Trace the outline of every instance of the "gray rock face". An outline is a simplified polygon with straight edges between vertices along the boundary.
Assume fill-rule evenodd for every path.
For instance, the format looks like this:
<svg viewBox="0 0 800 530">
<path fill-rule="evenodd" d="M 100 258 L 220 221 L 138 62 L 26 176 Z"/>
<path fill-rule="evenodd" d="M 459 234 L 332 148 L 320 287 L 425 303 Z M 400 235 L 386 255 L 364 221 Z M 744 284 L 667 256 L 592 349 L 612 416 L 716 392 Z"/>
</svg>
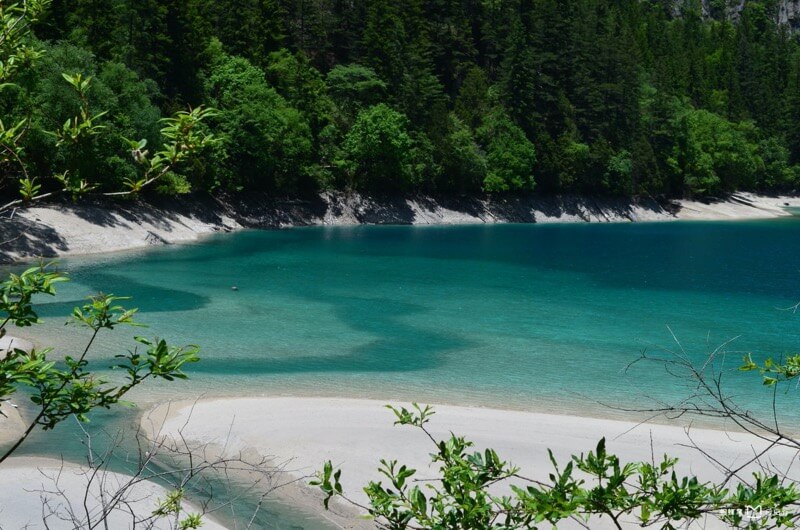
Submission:
<svg viewBox="0 0 800 530">
<path fill-rule="evenodd" d="M 736 21 L 748 0 L 701 0 L 702 15 L 706 18 L 712 18 L 720 20 L 726 19 Z M 776 21 L 780 24 L 788 26 L 795 30 L 800 30 L 800 0 L 777 0 L 775 8 L 772 15 Z M 684 5 L 684 0 L 674 0 L 672 3 L 672 11 L 675 16 L 680 16 L 682 6 Z"/>
<path fill-rule="evenodd" d="M 796 30 L 800 29 L 800 1 L 796 0 L 783 0 L 779 2 L 779 8 L 778 19 L 779 23 L 789 25 L 792 29 Z"/>
</svg>

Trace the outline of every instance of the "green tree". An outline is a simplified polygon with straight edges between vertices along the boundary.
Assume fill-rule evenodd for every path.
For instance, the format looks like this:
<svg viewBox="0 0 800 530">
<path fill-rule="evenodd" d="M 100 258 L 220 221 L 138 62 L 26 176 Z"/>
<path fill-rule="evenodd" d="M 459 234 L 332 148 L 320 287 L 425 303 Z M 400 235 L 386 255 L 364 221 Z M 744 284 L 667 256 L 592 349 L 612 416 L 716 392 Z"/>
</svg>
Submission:
<svg viewBox="0 0 800 530">
<path fill-rule="evenodd" d="M 504 113 L 496 110 L 488 116 L 483 126 L 478 129 L 476 135 L 486 152 L 487 175 L 483 183 L 483 189 L 488 192 L 531 191 L 535 185 L 533 170 L 536 160 L 536 151 L 533 145 L 526 137 L 523 131 L 513 123 L 511 119 Z"/>
<path fill-rule="evenodd" d="M 71 30 L 68 35 L 71 40 L 92 51 L 94 55 L 103 60 L 114 59 L 123 46 L 127 45 L 124 34 L 120 29 L 125 27 L 124 20 L 128 5 L 127 0 L 74 0 L 68 8 L 66 24 Z"/>
<path fill-rule="evenodd" d="M 312 132 L 315 136 L 331 121 L 334 107 L 332 100 L 328 97 L 326 84 L 318 70 L 312 65 L 303 53 L 291 54 L 286 48 L 268 55 L 266 73 L 268 82 L 286 99 L 289 104 L 303 113 L 311 128 Z"/>
<path fill-rule="evenodd" d="M 472 28 L 464 2 L 457 0 L 434 0 L 427 8 L 426 18 L 429 26 L 428 32 L 433 69 L 438 75 L 444 87 L 444 91 L 449 95 L 454 95 L 462 82 L 474 66 L 477 54 L 472 36 Z"/>
<path fill-rule="evenodd" d="M 689 109 L 677 115 L 674 121 L 674 133 L 675 143 L 668 162 L 673 172 L 682 176 L 685 187 L 691 193 L 702 194 L 734 189 L 738 186 L 752 186 L 758 173 L 763 168 L 763 162 L 758 155 L 758 146 L 750 141 L 750 137 L 754 134 L 753 127 L 745 123 L 734 124 L 708 111 Z"/>
<path fill-rule="evenodd" d="M 210 59 L 204 82 L 205 98 L 219 110 L 211 126 L 221 132 L 223 145 L 227 156 L 218 170 L 222 182 L 228 187 L 243 185 L 250 189 L 276 191 L 288 193 L 315 187 L 307 171 L 313 146 L 311 131 L 303 115 L 267 84 L 264 73 L 244 58 L 230 56 L 222 51 L 219 41 L 213 43 L 207 53 Z"/>
<path fill-rule="evenodd" d="M 286 11 L 277 0 L 201 0 L 199 10 L 201 16 L 207 20 L 214 36 L 221 41 L 227 53 L 245 58 L 259 67 L 266 67 L 269 54 L 278 51 L 286 38 L 286 28 L 285 23 Z"/>
<path fill-rule="evenodd" d="M 359 111 L 366 107 L 375 105 L 385 100 L 387 96 L 387 84 L 378 77 L 373 69 L 355 64 L 350 65 L 339 65 L 335 67 L 327 74 L 326 83 L 330 97 L 334 100 L 337 107 L 337 114 L 344 125 L 350 127 Z"/>
<path fill-rule="evenodd" d="M 790 161 L 794 164 L 800 163 L 800 129 L 796 125 L 800 120 L 800 53 L 796 52 L 792 57 L 788 75 L 789 76 L 785 90 L 784 97 L 787 109 L 782 128 L 785 133 L 787 146 L 790 152 Z"/>
<path fill-rule="evenodd" d="M 408 118 L 384 104 L 379 104 L 360 111 L 343 144 L 343 153 L 348 184 L 351 189 L 378 192 L 393 192 L 405 190 L 420 179 L 420 172 L 414 157 L 414 141 L 408 129 Z"/>
<path fill-rule="evenodd" d="M 435 145 L 440 170 L 436 183 L 436 189 L 440 191 L 463 194 L 479 192 L 484 182 L 487 172 L 486 160 L 481 152 L 472 132 L 458 117 L 451 113 L 446 120 L 447 126 L 439 145 Z"/>
<path fill-rule="evenodd" d="M 401 5 L 389 0 L 376 0 L 368 3 L 365 24 L 359 47 L 359 57 L 364 59 L 359 62 L 373 68 L 383 80 L 387 82 L 393 89 L 399 87 L 403 77 L 406 51 L 406 34 L 401 11 Z"/>
<path fill-rule="evenodd" d="M 444 120 L 447 112 L 447 99 L 444 93 L 444 87 L 434 73 L 428 60 L 419 55 L 413 55 L 410 59 L 398 91 L 399 99 L 405 114 L 416 127 L 429 131 L 436 127 L 440 121 Z"/>
<path fill-rule="evenodd" d="M 18 6 L 28 6 L 25 19 L 2 43 L 4 54 L 23 36 L 26 51 L 4 65 L 5 76 L 29 63 L 39 48 L 62 48 L 75 57 L 61 57 L 63 64 L 78 63 L 88 56 L 94 68 L 71 71 L 94 76 L 95 91 L 99 90 L 98 78 L 106 63 L 124 65 L 145 83 L 152 78 L 157 88 L 146 93 L 165 116 L 187 106 L 213 103 L 205 83 L 215 57 L 206 53 L 215 38 L 228 56 L 246 58 L 251 66 L 264 71 L 270 84 L 284 100 L 283 108 L 296 110 L 311 129 L 312 147 L 306 159 L 276 180 L 271 166 L 262 180 L 237 173 L 246 166 L 236 165 L 225 149 L 209 149 L 192 179 L 196 189 L 232 182 L 233 187 L 278 189 L 277 180 L 287 183 L 281 191 L 312 189 L 316 184 L 333 185 L 345 137 L 360 110 L 383 102 L 406 114 L 419 154 L 432 147 L 424 187 L 443 174 L 438 166 L 447 155 L 448 113 L 453 111 L 475 134 L 493 108 L 500 106 L 536 148 L 537 191 L 634 194 L 644 191 L 679 195 L 690 191 L 672 162 L 680 128 L 672 128 L 674 100 L 738 124 L 753 122 L 759 131 L 747 141 L 755 146 L 772 137 L 769 153 L 778 154 L 777 141 L 789 150 L 791 165 L 800 161 L 800 143 L 797 132 L 799 43 L 788 26 L 781 25 L 777 2 L 752 1 L 736 4 L 695 0 L 664 2 L 577 0 L 427 0 L 354 2 L 343 0 L 140 0 L 51 0 L 29 0 L 4 6 L 8 21 Z M 0 94 L 0 105 L 7 134 L 35 109 L 20 103 L 20 93 L 12 89 Z M 96 166 L 109 183 L 125 181 L 132 167 L 126 156 L 116 152 L 117 159 L 84 165 L 84 173 Z M 721 187 L 782 186 L 785 178 L 766 177 L 759 168 L 756 173 Z M 47 139 L 39 138 L 38 156 L 54 157 L 54 150 L 46 148 Z M 574 147 L 587 146 L 587 159 L 570 160 Z M 298 149 L 289 149 L 285 142 L 275 152 L 306 151 L 305 139 L 298 139 Z M 31 23 L 44 44 L 36 45 L 26 32 Z M 629 152 L 632 168 L 629 175 L 618 162 Z M 289 109 L 274 118 L 293 128 Z M 92 99 L 92 108 L 101 113 L 106 108 Z M 11 162 L 0 165 L 0 171 L 13 170 Z"/>
<path fill-rule="evenodd" d="M 118 129 L 125 126 L 124 119 L 109 118 L 107 110 L 95 110 L 92 104 L 93 97 L 122 111 L 141 124 L 158 115 L 145 99 L 122 94 L 131 87 L 122 85 L 137 84 L 136 76 L 120 67 L 116 67 L 114 82 L 121 92 L 115 95 L 107 86 L 104 92 L 101 84 L 93 83 L 93 77 L 84 73 L 92 67 L 92 58 L 86 53 L 70 53 L 70 45 L 55 47 L 63 54 L 54 53 L 54 59 L 44 66 L 42 79 L 35 75 L 36 61 L 46 57 L 45 49 L 29 47 L 30 27 L 46 3 L 13 3 L 0 9 L 0 53 L 7 64 L 0 74 L 4 82 L 0 87 L 6 108 L 19 112 L 13 105 L 27 106 L 32 99 L 37 113 L 25 112 L 9 128 L 0 121 L 0 142 L 3 148 L 0 163 L 3 168 L 1 187 L 13 187 L 21 197 L 0 206 L 0 211 L 60 193 L 68 193 L 75 197 L 93 192 L 108 181 L 89 180 L 95 169 L 86 163 L 102 149 L 107 149 L 101 159 L 114 175 L 121 173 L 123 191 L 98 191 L 104 195 L 130 195 L 167 178 L 195 152 L 214 142 L 214 138 L 201 128 L 201 123 L 210 113 L 201 107 L 175 113 L 172 117 L 161 120 L 160 145 L 154 147 L 152 156 L 146 148 L 147 139 L 132 141 L 122 138 Z M 38 141 L 51 146 L 58 167 L 47 166 L 43 184 L 29 171 L 46 156 L 28 158 L 27 147 L 34 151 Z M 139 168 L 133 170 L 126 161 L 115 156 L 114 148 L 122 149 L 126 144 Z M 55 105 L 52 111 L 67 121 L 54 123 L 54 129 L 46 128 L 45 120 L 52 117 L 41 111 L 51 104 Z M 63 63 L 73 65 L 78 72 L 56 72 Z M 37 96 L 49 91 L 53 98 L 37 101 Z M 141 84 L 131 90 L 144 90 L 147 85 Z M 30 139 L 25 138 L 30 129 Z"/>
<path fill-rule="evenodd" d="M 489 88 L 486 76 L 481 69 L 477 67 L 473 67 L 468 72 L 460 88 L 457 96 L 454 102 L 454 111 L 460 120 L 474 130 L 481 126 L 484 116 L 489 113 L 490 107 Z"/>
<path fill-rule="evenodd" d="M 98 66 L 89 52 L 68 43 L 44 48 L 45 54 L 21 81 L 26 93 L 18 112 L 29 112 L 31 129 L 23 143 L 26 149 L 26 158 L 38 175 L 50 175 L 66 171 L 75 178 L 91 182 L 104 191 L 116 191 L 122 188 L 125 180 L 135 178 L 137 171 L 136 162 L 130 155 L 126 138 L 145 138 L 151 146 L 160 143 L 159 127 L 160 111 L 153 103 L 159 92 L 152 82 L 141 81 L 136 74 L 120 63 L 109 62 Z M 66 121 L 81 114 L 84 109 L 91 115 L 106 113 L 96 120 L 96 126 L 102 126 L 102 134 L 86 135 L 79 141 L 66 142 L 50 132 L 61 128 Z M 63 72 L 81 75 L 89 84 L 84 94 L 63 79 Z"/>
<path fill-rule="evenodd" d="M 758 155 L 764 163 L 759 169 L 756 179 L 756 186 L 760 189 L 787 189 L 795 185 L 800 174 L 797 167 L 793 167 L 789 165 L 789 151 L 785 146 L 782 140 L 776 137 L 769 137 L 759 142 L 758 147 Z"/>
<path fill-rule="evenodd" d="M 634 165 L 631 153 L 626 150 L 623 150 L 611 156 L 608 161 L 604 175 L 604 187 L 610 191 L 622 195 L 632 195 L 636 189 L 633 180 Z"/>
<path fill-rule="evenodd" d="M 530 40 L 530 32 L 521 17 L 513 14 L 511 30 L 508 39 L 509 43 L 502 66 L 501 87 L 501 98 L 504 106 L 508 111 L 509 116 L 529 135 L 533 135 L 538 124 L 536 123 L 537 115 L 535 99 L 539 91 L 538 86 L 541 81 L 535 58 L 535 52 Z"/>
<path fill-rule="evenodd" d="M 329 53 L 330 43 L 327 34 L 331 31 L 330 22 L 330 3 L 325 0 L 281 0 L 280 3 L 284 14 L 283 19 L 286 29 L 286 33 L 290 36 L 294 49 L 314 59 L 315 64 L 319 66 L 325 64 Z"/>
</svg>

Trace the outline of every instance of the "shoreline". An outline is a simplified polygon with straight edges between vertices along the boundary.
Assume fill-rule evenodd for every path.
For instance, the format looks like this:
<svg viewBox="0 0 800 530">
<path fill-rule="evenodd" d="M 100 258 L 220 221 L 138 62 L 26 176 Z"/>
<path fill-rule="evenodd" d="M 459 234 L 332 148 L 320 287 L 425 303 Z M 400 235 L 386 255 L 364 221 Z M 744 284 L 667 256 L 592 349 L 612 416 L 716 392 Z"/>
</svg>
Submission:
<svg viewBox="0 0 800 530">
<path fill-rule="evenodd" d="M 155 509 L 168 492 L 165 488 L 149 480 L 138 481 L 131 485 L 126 485 L 135 480 L 132 476 L 106 470 L 96 471 L 85 466 L 49 457 L 16 456 L 9 458 L 0 469 L 0 512 L 3 528 L 44 528 L 42 518 L 47 515 L 52 528 L 66 528 L 73 516 L 79 521 L 84 522 L 86 510 L 92 514 L 92 521 L 96 522 L 103 508 L 103 498 L 112 498 L 120 491 L 126 491 L 118 505 L 109 515 L 108 522 L 111 528 L 127 528 L 130 524 L 130 510 L 134 509 L 141 517 L 145 517 Z M 212 516 L 205 515 L 203 526 L 204 530 L 227 530 Z M 171 520 L 165 518 L 153 524 L 153 530 L 168 530 L 172 527 Z M 200 507 L 188 501 L 183 505 L 186 513 L 198 512 Z"/>
<path fill-rule="evenodd" d="M 397 208 L 379 218 L 369 217 L 384 205 L 373 203 L 372 209 L 360 210 L 354 204 L 334 215 L 332 201 L 326 202 L 325 215 L 308 217 L 296 213 L 291 218 L 257 217 L 267 211 L 287 213 L 288 209 L 272 206 L 257 210 L 185 200 L 175 211 L 156 204 L 129 204 L 111 210 L 101 205 L 48 205 L 18 211 L 10 222 L 0 221 L 0 242 L 18 236 L 22 244 L 14 251 L 0 255 L 0 263 L 34 258 L 33 252 L 48 251 L 54 256 L 65 255 L 83 256 L 103 253 L 133 251 L 151 246 L 188 243 L 215 233 L 261 228 L 374 224 L 408 224 L 425 225 L 534 222 L 544 223 L 563 222 L 583 223 L 748 220 L 790 217 L 783 204 L 800 205 L 799 198 L 775 197 L 763 198 L 738 194 L 735 199 L 709 204 L 685 201 L 677 212 L 647 210 L 635 216 L 623 208 L 624 215 L 600 208 L 586 217 L 574 216 L 559 208 L 560 215 L 538 216 L 529 201 L 513 215 L 482 217 L 436 204 L 414 213 L 409 223 L 396 216 Z M 309 473 L 320 468 L 324 455 L 349 466 L 344 473 L 353 478 L 344 484 L 355 494 L 371 479 L 381 457 L 396 457 L 424 471 L 430 449 L 408 437 L 413 428 L 392 427 L 393 418 L 380 399 L 352 399 L 358 392 L 351 391 L 338 398 L 296 396 L 249 398 L 241 396 L 213 397 L 193 402 L 172 402 L 173 410 L 161 418 L 171 433 L 185 423 L 197 441 L 214 444 L 230 433 L 234 442 L 219 445 L 274 456 L 274 462 L 291 461 L 296 473 Z M 625 459 L 650 460 L 650 439 L 661 445 L 652 453 L 678 452 L 689 466 L 682 471 L 714 473 L 713 466 L 680 448 L 678 440 L 687 441 L 683 427 L 653 421 L 641 424 L 632 419 L 595 416 L 586 408 L 573 412 L 556 410 L 548 413 L 513 406 L 464 404 L 457 399 L 446 399 L 450 404 L 437 405 L 438 414 L 433 419 L 437 436 L 445 436 L 450 429 L 475 439 L 480 447 L 495 447 L 501 455 L 531 469 L 547 469 L 546 448 L 555 448 L 560 462 L 572 454 L 592 450 L 600 436 L 609 436 L 609 446 Z M 321 498 L 300 482 L 275 496 L 278 502 L 343 528 L 366 528 L 372 525 L 358 525 L 357 514 L 340 506 L 334 514 L 321 513 Z M 748 450 L 737 451 L 726 429 L 705 424 L 691 430 L 711 447 L 725 452 L 733 461 Z M 17 423 L 16 418 L 0 419 L 0 429 Z M 158 413 L 152 411 L 140 419 L 144 422 Z M 194 424 L 196 417 L 211 419 Z M 328 446 L 325 434 L 334 435 Z M 185 413 L 194 407 L 192 419 Z M 6 231 L 15 227 L 17 235 Z"/>
<path fill-rule="evenodd" d="M 233 452 L 252 451 L 273 457 L 277 461 L 290 461 L 294 478 L 313 474 L 328 459 L 343 470 L 342 484 L 355 501 L 364 503 L 367 499 L 361 489 L 371 480 L 380 480 L 377 469 L 380 458 L 393 458 L 418 470 L 420 479 L 435 477 L 427 456 L 433 449 L 429 440 L 419 430 L 405 426 L 393 426 L 394 416 L 379 400 L 332 398 L 239 397 L 234 398 L 176 402 L 155 406 L 141 416 L 140 425 L 148 435 L 180 436 Z M 680 459 L 678 473 L 697 475 L 702 480 L 715 480 L 721 477 L 720 471 L 695 448 L 686 447 L 690 440 L 729 466 L 737 465 L 767 444 L 755 437 L 742 432 L 583 417 L 447 405 L 433 405 L 436 412 L 428 426 L 434 436 L 441 440 L 452 432 L 475 442 L 475 451 L 491 446 L 502 457 L 520 467 L 523 475 L 545 480 L 550 466 L 546 449 L 552 449 L 559 463 L 566 462 L 570 456 L 593 450 L 601 437 L 605 437 L 610 451 L 617 452 L 623 461 L 649 461 L 667 453 Z M 321 495 L 307 486 L 281 500 L 303 511 L 316 509 L 322 517 Z M 339 505 L 331 515 L 342 528 L 361 528 L 351 507 Z M 774 464 L 788 466 L 794 456 L 793 452 L 776 450 L 772 455 Z"/>
<path fill-rule="evenodd" d="M 231 199 L 224 201 L 211 198 L 179 198 L 149 202 L 101 202 L 41 204 L 15 210 L 0 222 L 0 242 L 4 251 L 0 256 L 0 263 L 11 263 L 63 256 L 91 255 L 146 248 L 154 246 L 194 242 L 209 235 L 246 229 L 269 229 L 305 226 L 504 224 L 511 223 L 625 223 L 634 222 L 752 220 L 792 216 L 786 206 L 800 207 L 800 197 L 784 196 L 764 196 L 743 192 L 732 194 L 714 202 L 678 200 L 663 204 L 651 199 L 630 199 L 607 197 L 556 196 L 448 198 L 436 198 L 420 196 L 379 199 L 362 195 L 325 192 L 309 200 L 294 200 L 259 197 Z"/>
</svg>

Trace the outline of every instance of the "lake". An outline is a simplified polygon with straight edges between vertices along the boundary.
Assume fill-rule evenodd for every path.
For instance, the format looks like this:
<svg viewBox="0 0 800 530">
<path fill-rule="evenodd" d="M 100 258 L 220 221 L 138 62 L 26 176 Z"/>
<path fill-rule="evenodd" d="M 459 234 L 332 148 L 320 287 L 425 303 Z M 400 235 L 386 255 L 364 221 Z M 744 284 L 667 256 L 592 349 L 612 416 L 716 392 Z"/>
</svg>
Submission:
<svg viewBox="0 0 800 530">
<path fill-rule="evenodd" d="M 104 256 L 63 259 L 60 265 L 74 280 L 63 286 L 57 299 L 44 299 L 41 313 L 48 321 L 36 332 L 63 352 L 80 347 L 87 335 L 77 329 L 65 334 L 63 323 L 73 305 L 95 290 L 130 296 L 150 330 L 123 330 L 101 337 L 93 359 L 109 358 L 130 346 L 132 334 L 150 334 L 202 346 L 202 361 L 191 368 L 189 382 L 150 385 L 134 397 L 142 404 L 173 398 L 233 395 L 324 395 L 442 402 L 561 413 L 626 417 L 613 407 L 645 407 L 654 400 L 674 402 L 687 394 L 687 386 L 654 363 L 625 368 L 645 351 L 668 356 L 664 349 L 683 350 L 690 359 L 701 363 L 709 352 L 729 340 L 727 366 L 734 369 L 747 351 L 758 357 L 794 352 L 800 335 L 800 316 L 786 309 L 800 301 L 800 219 L 786 218 L 766 221 L 524 225 L 312 227 L 278 231 L 249 231 L 212 237 L 196 244 Z M 744 403 L 758 410 L 768 398 L 756 375 L 732 372 L 726 376 L 730 390 Z M 25 449 L 29 454 L 64 450 L 64 435 L 56 448 L 50 439 L 39 437 Z"/>
</svg>

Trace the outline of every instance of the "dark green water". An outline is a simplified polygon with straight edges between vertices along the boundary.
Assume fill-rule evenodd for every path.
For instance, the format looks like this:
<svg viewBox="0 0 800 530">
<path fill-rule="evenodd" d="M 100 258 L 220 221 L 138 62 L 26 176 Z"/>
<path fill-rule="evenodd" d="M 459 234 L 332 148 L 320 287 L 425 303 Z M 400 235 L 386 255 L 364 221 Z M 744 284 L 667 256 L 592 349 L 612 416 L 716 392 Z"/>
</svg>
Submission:
<svg viewBox="0 0 800 530">
<path fill-rule="evenodd" d="M 672 329 L 689 356 L 698 361 L 724 341 L 738 337 L 729 347 L 733 367 L 745 351 L 763 355 L 792 352 L 798 344 L 800 316 L 781 309 L 800 301 L 800 219 L 792 218 L 759 222 L 465 226 L 461 227 L 393 227 L 309 228 L 218 236 L 198 244 L 100 258 L 63 260 L 62 266 L 73 278 L 55 302 L 46 300 L 41 338 L 69 349 L 84 340 L 60 326 L 72 306 L 94 290 L 132 295 L 151 334 L 202 345 L 203 361 L 192 368 L 190 382 L 153 386 L 136 397 L 141 402 L 206 395 L 317 394 L 409 399 L 600 415 L 618 414 L 596 403 L 643 405 L 647 396 L 674 402 L 685 394 L 687 388 L 651 365 L 623 373 L 624 367 L 645 349 L 676 348 L 667 327 Z M 741 400 L 758 408 L 765 395 L 752 376 L 732 374 L 728 384 Z M 109 357 L 128 344 L 125 332 L 101 339 L 96 357 Z M 42 439 L 30 445 L 29 452 L 57 450 Z"/>
</svg>

